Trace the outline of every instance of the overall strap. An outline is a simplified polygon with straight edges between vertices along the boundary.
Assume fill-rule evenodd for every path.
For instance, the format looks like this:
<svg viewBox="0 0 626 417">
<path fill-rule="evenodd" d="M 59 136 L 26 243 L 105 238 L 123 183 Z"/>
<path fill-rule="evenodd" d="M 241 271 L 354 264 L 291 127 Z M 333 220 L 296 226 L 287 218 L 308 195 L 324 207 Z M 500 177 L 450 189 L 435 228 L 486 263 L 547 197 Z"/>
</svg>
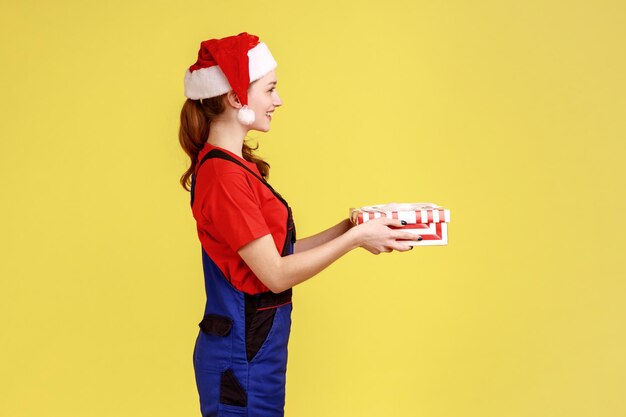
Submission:
<svg viewBox="0 0 626 417">
<path fill-rule="evenodd" d="M 198 173 L 201 167 L 206 160 L 216 158 L 227 160 L 232 162 L 238 165 L 250 173 L 268 188 L 281 203 L 287 208 L 288 216 L 287 215 L 286 231 L 287 231 L 283 248 L 281 252 L 281 256 L 288 256 L 292 251 L 293 245 L 296 241 L 296 229 L 293 220 L 291 208 L 281 195 L 263 178 L 257 174 L 237 159 L 225 152 L 219 149 L 213 149 L 207 153 L 199 163 L 195 173 Z M 195 185 L 196 175 L 192 175 L 192 180 L 190 193 L 191 199 L 191 205 L 193 206 L 195 194 Z"/>
<path fill-rule="evenodd" d="M 217 149 L 213 149 L 206 154 L 200 162 L 197 167 L 196 172 L 197 173 L 206 160 L 216 158 L 227 160 L 232 162 L 238 165 L 250 173 L 266 186 L 284 205 L 288 207 L 288 203 L 284 200 L 280 194 L 274 190 L 268 182 L 262 177 L 257 174 L 245 165 L 240 161 L 227 153 L 221 150 Z M 194 200 L 195 178 L 195 174 L 192 178 L 191 191 L 191 205 L 193 205 Z"/>
</svg>

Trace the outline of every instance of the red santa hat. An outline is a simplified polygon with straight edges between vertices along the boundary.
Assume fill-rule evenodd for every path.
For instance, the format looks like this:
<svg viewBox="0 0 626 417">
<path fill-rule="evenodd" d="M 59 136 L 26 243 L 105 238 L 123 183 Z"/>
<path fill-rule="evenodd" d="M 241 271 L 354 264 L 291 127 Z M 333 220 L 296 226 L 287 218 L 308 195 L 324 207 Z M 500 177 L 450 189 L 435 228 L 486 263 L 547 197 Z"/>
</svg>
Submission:
<svg viewBox="0 0 626 417">
<path fill-rule="evenodd" d="M 253 123 L 255 118 L 254 111 L 248 108 L 248 97 L 247 92 L 250 83 L 259 79 L 276 68 L 277 64 L 266 45 L 256 36 L 243 32 L 238 35 L 217 39 L 211 39 L 202 42 L 196 63 L 187 70 L 184 81 L 185 93 L 186 97 L 194 100 L 219 96 L 233 90 L 243 106 L 238 113 L 238 119 L 242 124 L 249 125 Z"/>
</svg>

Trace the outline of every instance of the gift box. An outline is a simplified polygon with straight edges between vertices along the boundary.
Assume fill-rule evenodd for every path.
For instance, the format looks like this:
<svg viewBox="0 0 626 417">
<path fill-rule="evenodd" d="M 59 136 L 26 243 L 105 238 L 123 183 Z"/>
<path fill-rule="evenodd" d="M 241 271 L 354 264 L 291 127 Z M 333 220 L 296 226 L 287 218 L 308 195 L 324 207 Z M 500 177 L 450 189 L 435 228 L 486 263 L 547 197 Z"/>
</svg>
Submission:
<svg viewBox="0 0 626 417">
<path fill-rule="evenodd" d="M 421 246 L 444 245 L 448 245 L 448 224 L 450 221 L 450 211 L 435 204 L 431 203 L 417 203 L 401 204 L 394 203 L 385 205 L 367 206 L 350 210 L 350 219 L 356 226 L 370 220 L 382 217 L 392 218 L 406 221 L 407 225 L 400 227 L 399 229 L 422 236 L 423 241 L 413 241 L 409 244 L 413 246 Z"/>
</svg>

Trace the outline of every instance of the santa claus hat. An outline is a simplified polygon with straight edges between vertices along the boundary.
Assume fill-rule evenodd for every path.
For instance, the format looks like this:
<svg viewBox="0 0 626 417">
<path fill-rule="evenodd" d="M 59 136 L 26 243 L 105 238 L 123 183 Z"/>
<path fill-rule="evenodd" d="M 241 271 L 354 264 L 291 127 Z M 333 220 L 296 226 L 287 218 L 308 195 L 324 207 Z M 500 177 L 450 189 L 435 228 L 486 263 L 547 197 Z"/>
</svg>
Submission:
<svg viewBox="0 0 626 417">
<path fill-rule="evenodd" d="M 266 45 L 256 36 L 243 32 L 238 35 L 217 39 L 212 39 L 201 42 L 198 59 L 186 72 L 184 82 L 186 97 L 194 100 L 219 96 L 233 90 L 243 106 L 238 113 L 238 118 L 241 123 L 249 125 L 254 122 L 254 112 L 248 108 L 248 97 L 247 92 L 250 83 L 259 79 L 276 68 L 277 64 Z"/>
</svg>

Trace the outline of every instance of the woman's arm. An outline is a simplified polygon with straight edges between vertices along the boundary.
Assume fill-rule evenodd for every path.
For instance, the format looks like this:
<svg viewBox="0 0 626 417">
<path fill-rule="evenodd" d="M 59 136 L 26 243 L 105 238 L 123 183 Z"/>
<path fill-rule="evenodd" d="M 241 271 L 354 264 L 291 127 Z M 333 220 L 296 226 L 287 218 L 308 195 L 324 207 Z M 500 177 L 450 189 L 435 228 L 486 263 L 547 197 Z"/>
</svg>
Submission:
<svg viewBox="0 0 626 417">
<path fill-rule="evenodd" d="M 389 226 L 401 227 L 401 220 L 384 218 L 379 218 L 354 227 L 334 238 L 308 250 L 299 252 L 289 256 L 281 257 L 270 234 L 266 235 L 251 242 L 239 249 L 238 253 L 259 279 L 273 292 L 278 293 L 290 288 L 314 276 L 351 250 L 362 246 L 375 253 L 382 252 L 389 252 L 393 250 L 406 251 L 413 248 L 400 240 L 417 240 L 418 236 L 404 231 L 391 229 Z"/>
<path fill-rule="evenodd" d="M 315 235 L 305 238 L 297 240 L 294 246 L 294 253 L 302 252 L 311 249 L 338 237 L 348 231 L 353 226 L 349 219 L 344 219 L 344 220 L 332 227 Z"/>
</svg>

